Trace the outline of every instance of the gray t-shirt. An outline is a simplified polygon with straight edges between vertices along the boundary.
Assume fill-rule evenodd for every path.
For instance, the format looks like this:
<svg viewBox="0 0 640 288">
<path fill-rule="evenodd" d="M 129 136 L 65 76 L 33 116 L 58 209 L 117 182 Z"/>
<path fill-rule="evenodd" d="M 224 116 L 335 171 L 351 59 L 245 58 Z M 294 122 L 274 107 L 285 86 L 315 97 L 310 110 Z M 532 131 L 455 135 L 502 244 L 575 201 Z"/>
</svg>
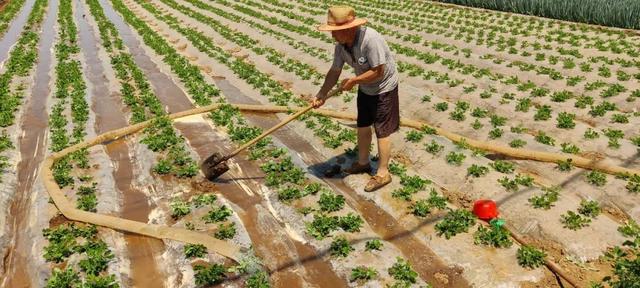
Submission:
<svg viewBox="0 0 640 288">
<path fill-rule="evenodd" d="M 353 56 L 347 49 L 345 45 L 340 44 L 336 44 L 332 69 L 342 69 L 345 62 L 354 68 L 356 75 L 360 75 L 369 70 L 382 64 L 385 64 L 383 77 L 378 81 L 372 83 L 360 84 L 358 88 L 368 95 L 375 95 L 391 91 L 398 85 L 398 74 L 393 56 L 384 38 L 376 31 L 369 27 L 360 27 L 356 34 L 356 38 L 352 48 Z"/>
</svg>

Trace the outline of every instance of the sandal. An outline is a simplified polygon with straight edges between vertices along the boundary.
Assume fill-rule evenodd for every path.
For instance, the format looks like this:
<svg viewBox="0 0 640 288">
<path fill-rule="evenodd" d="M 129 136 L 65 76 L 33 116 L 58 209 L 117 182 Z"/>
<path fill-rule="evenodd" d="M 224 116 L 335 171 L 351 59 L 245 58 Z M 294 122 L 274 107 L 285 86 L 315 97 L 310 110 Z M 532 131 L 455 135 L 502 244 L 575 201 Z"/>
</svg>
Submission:
<svg viewBox="0 0 640 288">
<path fill-rule="evenodd" d="M 372 171 L 372 167 L 371 167 L 370 163 L 363 165 L 359 164 L 357 161 L 352 163 L 352 164 L 349 168 L 342 170 L 347 174 L 352 174 L 369 173 Z"/>
<path fill-rule="evenodd" d="M 391 178 L 390 174 L 385 175 L 384 177 L 376 175 L 372 177 L 366 185 L 364 189 L 367 192 L 371 192 L 376 190 L 392 182 L 392 178 Z"/>
</svg>

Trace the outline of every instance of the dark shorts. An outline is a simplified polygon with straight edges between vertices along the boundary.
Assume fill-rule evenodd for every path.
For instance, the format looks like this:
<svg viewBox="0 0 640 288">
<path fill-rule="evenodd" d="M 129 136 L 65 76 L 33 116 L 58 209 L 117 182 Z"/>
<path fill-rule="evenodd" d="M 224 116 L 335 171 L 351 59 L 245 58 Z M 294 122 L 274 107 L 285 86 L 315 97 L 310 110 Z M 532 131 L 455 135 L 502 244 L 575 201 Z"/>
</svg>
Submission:
<svg viewBox="0 0 640 288">
<path fill-rule="evenodd" d="M 385 138 L 398 130 L 400 122 L 399 110 L 398 87 L 397 85 L 393 90 L 376 95 L 368 95 L 359 90 L 358 89 L 357 104 L 358 113 L 357 118 L 357 127 L 369 127 L 373 124 L 377 138 Z"/>
</svg>

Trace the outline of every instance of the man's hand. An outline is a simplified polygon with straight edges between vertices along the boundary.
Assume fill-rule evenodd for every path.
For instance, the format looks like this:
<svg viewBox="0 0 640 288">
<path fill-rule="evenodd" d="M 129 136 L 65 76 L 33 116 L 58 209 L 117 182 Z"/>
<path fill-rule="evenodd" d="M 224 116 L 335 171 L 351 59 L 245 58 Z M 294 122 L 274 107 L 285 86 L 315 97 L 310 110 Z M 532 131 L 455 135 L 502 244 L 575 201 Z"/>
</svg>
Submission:
<svg viewBox="0 0 640 288">
<path fill-rule="evenodd" d="M 314 98 L 311 103 L 314 108 L 318 108 L 325 104 L 325 99 L 323 98 Z"/>
<path fill-rule="evenodd" d="M 340 87 L 342 91 L 349 91 L 357 84 L 355 80 L 355 78 L 347 78 L 342 81 Z"/>
<path fill-rule="evenodd" d="M 317 108 L 321 107 L 325 102 L 327 97 L 327 93 L 323 94 L 320 92 L 318 92 L 314 99 L 311 101 L 311 105 L 315 108 Z"/>
</svg>

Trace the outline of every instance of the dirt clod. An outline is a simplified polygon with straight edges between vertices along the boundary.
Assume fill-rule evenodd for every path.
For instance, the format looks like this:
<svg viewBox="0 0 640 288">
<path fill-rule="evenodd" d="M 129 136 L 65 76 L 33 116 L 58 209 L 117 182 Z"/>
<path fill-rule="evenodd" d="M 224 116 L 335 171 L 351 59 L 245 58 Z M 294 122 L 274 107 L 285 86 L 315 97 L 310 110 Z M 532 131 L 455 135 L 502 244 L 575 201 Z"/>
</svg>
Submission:
<svg viewBox="0 0 640 288">
<path fill-rule="evenodd" d="M 435 273 L 434 276 L 439 283 L 444 284 L 448 284 L 449 282 L 448 275 L 447 275 L 443 273 L 437 272 L 439 273 Z"/>
</svg>

